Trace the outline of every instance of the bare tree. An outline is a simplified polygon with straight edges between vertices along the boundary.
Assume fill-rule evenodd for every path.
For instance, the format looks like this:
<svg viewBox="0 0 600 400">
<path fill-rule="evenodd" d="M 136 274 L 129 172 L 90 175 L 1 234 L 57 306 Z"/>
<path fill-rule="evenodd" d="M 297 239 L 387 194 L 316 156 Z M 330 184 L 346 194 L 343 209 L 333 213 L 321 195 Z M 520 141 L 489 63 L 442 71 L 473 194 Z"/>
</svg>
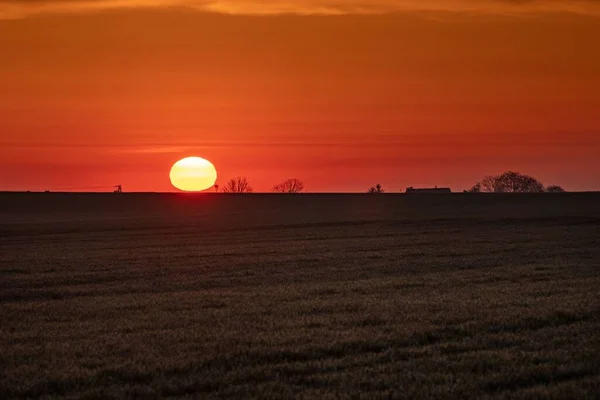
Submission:
<svg viewBox="0 0 600 400">
<path fill-rule="evenodd" d="M 496 191 L 507 193 L 538 193 L 543 192 L 544 187 L 543 184 L 533 177 L 515 172 L 509 171 L 496 178 Z"/>
<path fill-rule="evenodd" d="M 556 185 L 551 185 L 546 188 L 546 192 L 551 193 L 562 193 L 566 192 L 566 190 L 560 186 Z"/>
<path fill-rule="evenodd" d="M 479 183 L 472 188 L 475 189 L 479 184 L 480 191 L 484 192 L 501 193 L 540 193 L 544 191 L 544 187 L 542 183 L 536 179 L 530 176 L 521 174 L 517 172 L 509 171 L 497 176 L 487 176 Z"/>
<path fill-rule="evenodd" d="M 482 190 L 481 186 L 482 186 L 480 182 L 477 182 L 475 185 L 465 192 L 470 193 L 480 193 Z"/>
<path fill-rule="evenodd" d="M 221 192 L 226 193 L 252 193 L 253 189 L 246 177 L 237 177 L 231 179 L 221 188 Z"/>
<path fill-rule="evenodd" d="M 300 193 L 304 191 L 304 184 L 300 179 L 292 178 L 278 184 L 273 187 L 273 192 L 284 193 Z"/>
<path fill-rule="evenodd" d="M 373 187 L 369 188 L 368 193 L 375 194 L 380 194 L 385 192 L 381 184 L 378 184 Z"/>
<path fill-rule="evenodd" d="M 492 176 L 485 176 L 481 181 L 480 183 L 478 182 L 480 189 L 481 192 L 496 192 L 496 178 L 498 177 Z"/>
</svg>

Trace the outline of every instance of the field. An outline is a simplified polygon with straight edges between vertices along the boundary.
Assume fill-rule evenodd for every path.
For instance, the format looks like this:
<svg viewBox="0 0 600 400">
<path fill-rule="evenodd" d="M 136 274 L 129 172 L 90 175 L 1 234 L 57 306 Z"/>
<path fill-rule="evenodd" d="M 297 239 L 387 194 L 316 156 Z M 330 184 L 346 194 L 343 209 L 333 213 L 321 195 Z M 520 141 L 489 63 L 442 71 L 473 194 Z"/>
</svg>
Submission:
<svg viewBox="0 0 600 400">
<path fill-rule="evenodd" d="M 0 398 L 117 398 L 210 397 L 313 398 L 600 398 L 600 194 L 484 195 L 224 195 L 0 193 Z"/>
</svg>

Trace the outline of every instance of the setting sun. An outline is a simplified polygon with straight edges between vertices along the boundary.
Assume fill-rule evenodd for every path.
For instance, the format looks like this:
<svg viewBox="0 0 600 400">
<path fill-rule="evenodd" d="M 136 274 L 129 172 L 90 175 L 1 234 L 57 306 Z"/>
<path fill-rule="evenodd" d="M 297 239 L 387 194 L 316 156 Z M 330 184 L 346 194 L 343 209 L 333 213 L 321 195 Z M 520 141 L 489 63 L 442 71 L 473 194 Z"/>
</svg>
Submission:
<svg viewBox="0 0 600 400">
<path fill-rule="evenodd" d="M 172 185 L 178 189 L 191 192 L 198 191 L 202 191 L 210 188 L 215 184 L 217 177 L 217 171 L 213 164 L 208 160 L 198 157 L 187 157 L 176 162 L 172 167 L 170 173 L 170 178 Z"/>
</svg>

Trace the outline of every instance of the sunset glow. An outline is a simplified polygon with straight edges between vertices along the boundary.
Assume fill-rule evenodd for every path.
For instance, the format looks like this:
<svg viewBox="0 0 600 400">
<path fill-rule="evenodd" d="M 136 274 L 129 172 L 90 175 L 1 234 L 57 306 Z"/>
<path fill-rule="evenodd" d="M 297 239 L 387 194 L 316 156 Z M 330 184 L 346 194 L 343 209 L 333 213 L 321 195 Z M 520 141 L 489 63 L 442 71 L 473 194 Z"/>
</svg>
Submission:
<svg viewBox="0 0 600 400">
<path fill-rule="evenodd" d="M 170 179 L 173 186 L 183 191 L 202 191 L 210 188 L 214 185 L 217 178 L 217 172 L 213 164 L 209 161 L 199 157 L 189 157 L 180 160 L 173 165 L 170 172 Z"/>
<path fill-rule="evenodd" d="M 598 398 L 600 391 L 599 301 L 600 165 L 600 0 L 0 0 L 0 297 L 2 329 L 0 399 L 5 398 L 375 398 Z"/>
<path fill-rule="evenodd" d="M 532 175 L 546 184 L 560 184 L 569 190 L 596 190 L 600 188 L 600 52 L 596 50 L 600 33 L 600 3 L 590 0 L 557 1 L 425 0 L 337 1 L 331 0 L 265 1 L 252 0 L 199 2 L 190 0 L 0 1 L 0 190 L 43 190 L 55 188 L 106 187 L 121 183 L 126 191 L 174 191 L 166 172 L 181 154 L 201 154 L 215 163 L 222 177 L 246 176 L 257 192 L 267 191 L 287 177 L 298 177 L 314 192 L 363 192 L 378 182 L 394 193 L 411 186 L 444 186 L 458 192 L 471 187 L 480 177 L 512 170 Z"/>
</svg>

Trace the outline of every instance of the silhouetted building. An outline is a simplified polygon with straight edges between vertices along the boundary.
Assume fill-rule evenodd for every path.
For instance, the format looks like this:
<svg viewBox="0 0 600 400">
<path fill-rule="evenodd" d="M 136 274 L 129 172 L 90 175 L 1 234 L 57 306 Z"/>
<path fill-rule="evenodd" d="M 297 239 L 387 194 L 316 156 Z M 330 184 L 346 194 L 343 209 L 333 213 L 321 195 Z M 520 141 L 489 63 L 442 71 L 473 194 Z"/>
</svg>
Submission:
<svg viewBox="0 0 600 400">
<path fill-rule="evenodd" d="M 451 193 L 451 189 L 449 188 L 417 188 L 409 187 L 405 190 L 407 194 L 442 194 Z"/>
</svg>

